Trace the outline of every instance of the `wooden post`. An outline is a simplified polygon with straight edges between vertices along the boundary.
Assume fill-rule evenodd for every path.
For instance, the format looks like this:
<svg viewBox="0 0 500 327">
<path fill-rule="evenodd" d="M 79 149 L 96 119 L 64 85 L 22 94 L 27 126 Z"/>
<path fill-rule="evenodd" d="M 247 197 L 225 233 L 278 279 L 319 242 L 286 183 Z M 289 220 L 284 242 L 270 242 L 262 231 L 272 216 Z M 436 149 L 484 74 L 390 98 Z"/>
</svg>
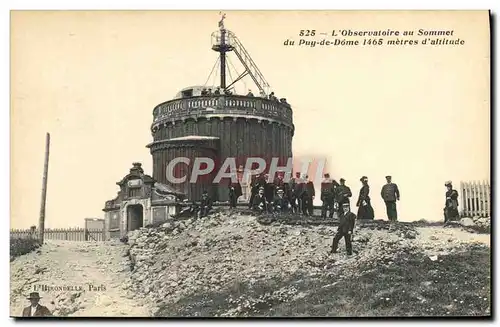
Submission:
<svg viewBox="0 0 500 327">
<path fill-rule="evenodd" d="M 44 241 L 44 233 L 45 213 L 46 197 L 47 187 L 48 169 L 49 157 L 50 139 L 50 135 L 48 132 L 46 135 L 45 162 L 44 163 L 43 181 L 42 188 L 41 205 L 39 221 L 39 240 L 42 245 Z"/>
</svg>

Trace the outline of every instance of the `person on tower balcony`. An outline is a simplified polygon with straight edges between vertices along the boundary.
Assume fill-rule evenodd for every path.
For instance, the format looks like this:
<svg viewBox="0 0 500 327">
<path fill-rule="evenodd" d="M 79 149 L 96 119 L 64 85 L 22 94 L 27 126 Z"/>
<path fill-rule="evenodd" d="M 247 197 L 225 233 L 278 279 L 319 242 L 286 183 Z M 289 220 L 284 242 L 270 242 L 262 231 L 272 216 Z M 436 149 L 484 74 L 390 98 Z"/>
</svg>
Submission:
<svg viewBox="0 0 500 327">
<path fill-rule="evenodd" d="M 321 217 L 325 219 L 328 211 L 329 213 L 329 217 L 332 218 L 334 210 L 334 188 L 333 181 L 328 173 L 326 173 L 323 180 L 321 184 L 321 194 L 322 208 Z"/>
<path fill-rule="evenodd" d="M 214 92 L 214 95 L 220 95 L 221 94 L 220 90 L 220 86 L 219 88 L 218 86 Z"/>
<path fill-rule="evenodd" d="M 269 95 L 269 100 L 276 101 L 278 100 L 277 97 L 276 97 L 274 92 L 271 92 Z"/>
<path fill-rule="evenodd" d="M 210 96 L 212 96 L 212 90 L 210 87 L 207 91 L 207 95 Z"/>
<path fill-rule="evenodd" d="M 362 187 L 360 190 L 358 200 L 356 204 L 358 208 L 358 219 L 367 219 L 374 220 L 374 213 L 369 195 L 369 191 L 368 178 L 364 175 L 360 180 L 362 183 Z"/>
<path fill-rule="evenodd" d="M 248 97 L 254 97 L 254 95 L 250 89 L 249 90 L 247 94 Z"/>
<path fill-rule="evenodd" d="M 229 89 L 225 89 L 224 92 L 225 95 L 232 95 L 232 93 Z"/>
<path fill-rule="evenodd" d="M 203 88 L 201 92 L 201 96 L 207 96 L 208 94 L 208 92 L 206 88 Z"/>
<path fill-rule="evenodd" d="M 286 213 L 290 210 L 291 206 L 288 200 L 284 195 L 284 190 L 280 188 L 277 191 L 277 192 L 276 196 L 273 202 L 273 212 L 278 213 Z"/>
<path fill-rule="evenodd" d="M 458 208 L 459 204 L 458 201 L 458 197 L 459 195 L 457 191 L 453 189 L 452 182 L 448 180 L 445 184 L 446 189 L 447 188 L 445 205 L 444 212 L 445 224 L 450 221 L 455 220 L 459 217 L 459 213 Z"/>
<path fill-rule="evenodd" d="M 213 203 L 211 198 L 206 190 L 204 190 L 202 194 L 202 197 L 199 208 L 198 217 L 199 218 L 207 216 L 212 208 Z"/>
<path fill-rule="evenodd" d="M 236 208 L 237 206 L 237 201 L 239 197 L 243 195 L 241 185 L 236 176 L 235 181 L 235 182 L 231 180 L 228 185 L 229 191 L 230 208 Z"/>
<path fill-rule="evenodd" d="M 281 98 L 280 101 L 280 103 L 288 105 L 288 103 L 286 99 L 287 98 Z"/>
<path fill-rule="evenodd" d="M 258 194 L 256 194 L 253 200 L 252 207 L 253 210 L 259 212 L 259 213 L 268 212 L 269 209 L 264 192 L 264 188 L 262 185 L 258 190 Z"/>
<path fill-rule="evenodd" d="M 338 210 L 342 212 L 343 205 L 346 203 L 350 204 L 350 198 L 352 195 L 352 193 L 350 189 L 346 184 L 345 186 L 345 179 L 341 177 L 340 181 L 340 185 L 336 187 L 336 195 L 338 206 Z"/>
<path fill-rule="evenodd" d="M 308 216 L 312 216 L 313 214 L 313 202 L 315 195 L 315 190 L 313 182 L 308 179 L 308 175 L 305 175 L 302 196 L 302 202 L 303 208 L 302 206 L 303 212 L 302 210 L 303 215 Z"/>
<path fill-rule="evenodd" d="M 387 184 L 383 186 L 381 191 L 381 195 L 386 205 L 387 216 L 390 221 L 397 221 L 397 214 L 396 201 L 400 201 L 400 193 L 398 187 L 395 183 L 392 183 L 392 176 L 387 175 L 386 178 Z"/>
</svg>

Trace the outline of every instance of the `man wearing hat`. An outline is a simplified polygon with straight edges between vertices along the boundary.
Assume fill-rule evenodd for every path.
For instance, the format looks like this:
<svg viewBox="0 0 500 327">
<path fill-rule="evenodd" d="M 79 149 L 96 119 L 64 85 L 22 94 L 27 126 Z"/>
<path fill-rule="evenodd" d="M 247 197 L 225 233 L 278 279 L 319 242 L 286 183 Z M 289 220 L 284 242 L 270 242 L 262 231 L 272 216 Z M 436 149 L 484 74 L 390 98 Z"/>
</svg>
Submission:
<svg viewBox="0 0 500 327">
<path fill-rule="evenodd" d="M 37 317 L 52 316 L 52 315 L 48 308 L 44 306 L 39 304 L 41 297 L 40 297 L 38 292 L 32 292 L 27 299 L 30 300 L 31 304 L 30 306 L 24 308 L 22 314 L 23 317 Z"/>
<path fill-rule="evenodd" d="M 295 177 L 290 179 L 289 186 L 289 199 L 292 209 L 292 213 L 297 213 L 301 212 L 301 200 L 299 196 L 302 191 L 302 185 L 300 176 L 300 172 L 295 173 Z"/>
<path fill-rule="evenodd" d="M 445 181 L 445 187 L 447 188 L 445 205 L 444 212 L 445 223 L 446 223 L 451 220 L 455 220 L 459 217 L 458 206 L 458 197 L 459 195 L 457 191 L 453 189 L 451 181 L 447 181 L 446 183 Z"/>
<path fill-rule="evenodd" d="M 398 187 L 396 184 L 392 183 L 392 177 L 388 175 L 386 178 L 387 183 L 383 186 L 381 191 L 381 195 L 386 205 L 387 216 L 390 221 L 397 221 L 397 214 L 396 201 L 400 201 L 400 195 Z"/>
<path fill-rule="evenodd" d="M 277 190 L 277 194 L 274 200 L 273 205 L 273 211 L 277 213 L 286 213 L 291 207 L 290 203 L 284 195 L 284 190 L 280 188 Z"/>
<path fill-rule="evenodd" d="M 252 177 L 251 188 L 251 193 L 249 201 L 249 208 L 252 208 L 254 201 L 254 197 L 258 194 L 260 187 L 264 187 L 266 183 L 265 178 L 260 174 L 258 174 Z"/>
<path fill-rule="evenodd" d="M 252 205 L 253 210 L 259 212 L 264 212 L 268 211 L 268 204 L 266 200 L 265 194 L 264 192 L 265 190 L 263 186 L 261 186 L 258 191 L 258 194 L 254 197 Z"/>
<path fill-rule="evenodd" d="M 341 212 L 343 207 L 344 203 L 350 204 L 350 199 L 349 199 L 352 195 L 352 193 L 350 189 L 346 184 L 345 186 L 345 179 L 341 177 L 340 181 L 340 185 L 336 187 L 336 198 L 338 205 L 338 211 Z"/>
<path fill-rule="evenodd" d="M 326 173 L 323 180 L 321 184 L 321 194 L 322 206 L 321 217 L 325 219 L 328 211 L 331 219 L 333 217 L 334 201 L 334 186 L 333 181 L 328 173 Z"/>
<path fill-rule="evenodd" d="M 200 209 L 198 215 L 199 218 L 207 216 L 212 208 L 213 203 L 211 198 L 206 190 L 204 190 L 202 194 L 202 197 L 199 209 Z"/>
<path fill-rule="evenodd" d="M 351 240 L 353 231 L 355 224 L 356 219 L 356 215 L 350 211 L 350 203 L 343 203 L 342 208 L 342 212 L 339 218 L 339 224 L 336 235 L 334 236 L 332 244 L 331 253 L 337 253 L 338 245 L 339 241 L 343 238 L 345 239 L 346 251 L 348 255 L 352 255 L 352 245 Z"/>
<path fill-rule="evenodd" d="M 301 199 L 302 199 L 302 212 L 304 216 L 312 216 L 313 214 L 313 202 L 315 195 L 315 190 L 313 182 L 309 180 L 309 179 L 308 175 L 305 175 L 304 180 Z"/>
</svg>

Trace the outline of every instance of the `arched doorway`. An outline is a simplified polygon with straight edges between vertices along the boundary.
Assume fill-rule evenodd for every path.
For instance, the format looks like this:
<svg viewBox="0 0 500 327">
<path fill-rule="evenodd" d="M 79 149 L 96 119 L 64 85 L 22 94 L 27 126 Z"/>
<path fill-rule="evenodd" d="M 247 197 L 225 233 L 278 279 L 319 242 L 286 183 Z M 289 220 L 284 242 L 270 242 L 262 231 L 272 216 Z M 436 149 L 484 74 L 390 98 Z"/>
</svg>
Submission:
<svg viewBox="0 0 500 327">
<path fill-rule="evenodd" d="M 143 227 L 144 220 L 143 213 L 143 205 L 139 204 L 134 204 L 132 205 L 128 205 L 127 208 L 127 231 L 132 231 L 140 228 Z"/>
</svg>

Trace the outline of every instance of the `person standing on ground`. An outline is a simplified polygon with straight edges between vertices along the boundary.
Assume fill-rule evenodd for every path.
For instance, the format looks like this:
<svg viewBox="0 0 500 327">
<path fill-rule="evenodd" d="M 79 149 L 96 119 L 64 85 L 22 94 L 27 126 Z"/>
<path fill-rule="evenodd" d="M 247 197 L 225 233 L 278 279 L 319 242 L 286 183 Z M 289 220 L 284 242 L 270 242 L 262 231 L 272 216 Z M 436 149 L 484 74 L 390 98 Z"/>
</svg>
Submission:
<svg viewBox="0 0 500 327">
<path fill-rule="evenodd" d="M 332 179 L 330 179 L 330 174 L 326 173 L 323 180 L 321 184 L 321 195 L 322 206 L 321 217 L 326 218 L 328 211 L 330 219 L 333 217 L 334 201 L 334 187 Z"/>
<path fill-rule="evenodd" d="M 338 207 L 339 212 L 342 212 L 344 203 L 350 204 L 350 198 L 352 195 L 352 193 L 350 189 L 346 184 L 345 186 L 345 179 L 341 177 L 340 181 L 340 185 L 336 188 L 337 197 Z"/>
<path fill-rule="evenodd" d="M 204 190 L 202 194 L 202 197 L 200 203 L 198 215 L 198 218 L 206 217 L 208 215 L 212 208 L 213 204 L 213 202 L 211 198 L 208 193 L 208 191 Z"/>
<path fill-rule="evenodd" d="M 446 189 L 447 187 L 445 206 L 444 212 L 445 214 L 445 223 L 449 222 L 451 220 L 455 220 L 459 217 L 458 206 L 459 206 L 458 201 L 458 197 L 459 195 L 457 191 L 453 189 L 452 182 L 448 180 L 445 184 Z"/>
<path fill-rule="evenodd" d="M 369 191 L 368 178 L 364 175 L 360 180 L 362 183 L 362 187 L 360 190 L 358 200 L 356 204 L 358 208 L 358 213 L 357 215 L 358 219 L 367 219 L 374 220 L 374 211 L 371 205 L 371 201 L 369 195 Z"/>
<path fill-rule="evenodd" d="M 315 190 L 313 182 L 309 180 L 308 175 L 305 175 L 304 183 L 304 187 L 302 195 L 302 201 L 303 211 L 302 211 L 304 216 L 313 216 L 313 202 L 315 195 Z"/>
<path fill-rule="evenodd" d="M 350 207 L 349 203 L 344 203 L 342 207 L 342 213 L 339 218 L 339 224 L 336 235 L 334 236 L 330 253 L 337 253 L 338 245 L 339 241 L 343 238 L 345 239 L 346 251 L 348 255 L 352 255 L 352 245 L 351 240 L 355 224 L 356 219 L 356 215 L 350 211 Z"/>
<path fill-rule="evenodd" d="M 304 205 L 303 196 L 305 188 L 305 185 L 306 181 L 303 174 L 298 173 L 299 178 L 296 181 L 297 185 L 296 186 L 297 206 L 299 215 L 302 215 L 304 211 Z"/>
<path fill-rule="evenodd" d="M 381 196 L 384 201 L 386 205 L 387 216 L 390 221 L 397 221 L 398 216 L 397 213 L 396 201 L 400 201 L 400 193 L 398 187 L 395 183 L 392 183 L 392 176 L 388 175 L 386 178 L 387 184 L 383 186 L 381 192 Z"/>
<path fill-rule="evenodd" d="M 236 182 L 230 181 L 229 188 L 229 192 L 230 208 L 236 208 L 237 206 L 237 201 L 240 196 L 242 196 L 242 188 L 237 178 L 237 176 L 235 176 L 235 178 Z"/>
</svg>

